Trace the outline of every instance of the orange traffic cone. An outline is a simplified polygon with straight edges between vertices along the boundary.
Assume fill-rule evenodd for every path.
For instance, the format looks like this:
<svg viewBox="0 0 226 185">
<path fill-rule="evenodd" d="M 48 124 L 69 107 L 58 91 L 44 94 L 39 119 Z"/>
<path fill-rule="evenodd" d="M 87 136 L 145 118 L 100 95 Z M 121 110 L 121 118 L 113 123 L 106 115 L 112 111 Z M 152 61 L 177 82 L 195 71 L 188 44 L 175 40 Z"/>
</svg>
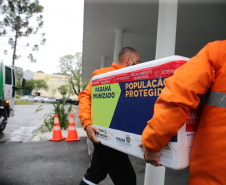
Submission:
<svg viewBox="0 0 226 185">
<path fill-rule="evenodd" d="M 70 114 L 69 124 L 68 129 L 68 138 L 67 136 L 66 141 L 76 141 L 80 140 L 80 139 L 77 134 L 75 123 L 73 116 L 73 114 Z"/>
<path fill-rule="evenodd" d="M 65 137 L 62 137 L 62 134 L 60 125 L 59 121 L 58 116 L 59 115 L 55 114 L 54 119 L 53 134 L 53 138 L 48 140 L 53 141 L 59 141 L 65 139 Z"/>
</svg>

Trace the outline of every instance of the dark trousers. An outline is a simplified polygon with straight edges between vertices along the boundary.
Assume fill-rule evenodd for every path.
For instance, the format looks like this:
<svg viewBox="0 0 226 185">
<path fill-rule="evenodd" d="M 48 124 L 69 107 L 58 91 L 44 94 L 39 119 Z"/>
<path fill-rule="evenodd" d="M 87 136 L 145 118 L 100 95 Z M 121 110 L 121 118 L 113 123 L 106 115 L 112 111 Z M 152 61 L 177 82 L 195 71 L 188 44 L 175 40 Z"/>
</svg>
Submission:
<svg viewBox="0 0 226 185">
<path fill-rule="evenodd" d="M 106 178 L 106 177 L 108 173 L 112 180 L 115 185 L 136 185 L 136 175 L 132 165 L 127 154 L 121 152 L 101 144 L 94 144 L 94 150 L 92 156 L 91 164 L 84 176 L 85 179 L 95 184 L 99 184 L 98 183 Z M 79 185 L 84 185 L 88 184 L 83 181 Z"/>
</svg>

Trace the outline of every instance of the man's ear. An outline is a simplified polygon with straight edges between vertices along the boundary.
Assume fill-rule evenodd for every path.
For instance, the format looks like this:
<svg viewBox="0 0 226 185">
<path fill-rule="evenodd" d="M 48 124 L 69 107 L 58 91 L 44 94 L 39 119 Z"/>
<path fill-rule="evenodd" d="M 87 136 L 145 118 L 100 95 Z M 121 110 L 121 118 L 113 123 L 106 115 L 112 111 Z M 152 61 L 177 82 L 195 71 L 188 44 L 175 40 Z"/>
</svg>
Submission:
<svg viewBox="0 0 226 185">
<path fill-rule="evenodd" d="M 129 62 L 130 58 L 130 56 L 126 56 L 126 61 Z"/>
<path fill-rule="evenodd" d="M 128 65 L 129 56 L 127 56 L 123 58 L 121 65 L 129 66 Z"/>
</svg>

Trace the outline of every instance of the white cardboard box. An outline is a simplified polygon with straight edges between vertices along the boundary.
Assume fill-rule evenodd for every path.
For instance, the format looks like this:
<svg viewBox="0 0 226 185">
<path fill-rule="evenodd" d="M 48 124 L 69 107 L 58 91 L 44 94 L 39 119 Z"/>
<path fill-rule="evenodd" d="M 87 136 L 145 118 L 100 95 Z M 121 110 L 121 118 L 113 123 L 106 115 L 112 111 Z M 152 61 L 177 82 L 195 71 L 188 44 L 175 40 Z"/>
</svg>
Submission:
<svg viewBox="0 0 226 185">
<path fill-rule="evenodd" d="M 154 105 L 157 99 L 165 85 L 165 81 L 168 77 L 172 76 L 176 69 L 178 68 L 189 60 L 189 58 L 178 56 L 172 56 L 160 59 L 113 71 L 109 72 L 93 77 L 92 82 L 92 90 L 91 117 L 92 123 L 96 125 L 99 128 L 100 132 L 97 136 L 98 140 L 103 144 L 139 158 L 143 158 L 143 149 L 137 146 L 141 141 L 141 135 L 143 130 L 147 124 L 147 121 L 151 119 L 153 114 Z M 178 132 L 178 133 L 161 151 L 160 161 L 164 166 L 175 169 L 182 169 L 189 166 L 189 159 L 195 133 L 197 126 L 199 115 L 198 111 L 193 111 L 190 118 Z"/>
</svg>

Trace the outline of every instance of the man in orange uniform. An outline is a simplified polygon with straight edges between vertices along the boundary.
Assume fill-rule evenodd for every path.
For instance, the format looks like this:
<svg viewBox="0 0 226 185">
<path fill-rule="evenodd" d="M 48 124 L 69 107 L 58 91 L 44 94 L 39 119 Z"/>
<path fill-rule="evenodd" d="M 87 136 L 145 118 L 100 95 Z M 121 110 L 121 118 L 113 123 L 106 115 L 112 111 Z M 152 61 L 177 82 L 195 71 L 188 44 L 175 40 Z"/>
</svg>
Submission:
<svg viewBox="0 0 226 185">
<path fill-rule="evenodd" d="M 128 157 L 125 153 L 120 152 L 109 147 L 102 145 L 97 139 L 94 133 L 100 131 L 92 124 L 91 119 L 91 97 L 92 79 L 90 82 L 85 90 L 80 93 L 78 98 L 79 102 L 79 116 L 84 128 L 86 131 L 89 138 L 94 144 L 94 150 L 92 156 L 91 164 L 84 176 L 82 181 L 81 181 L 80 185 L 91 184 L 89 185 L 97 184 L 106 178 L 107 174 L 109 174 L 114 184 L 119 185 L 126 185 L 124 184 L 135 185 L 136 183 L 136 175 Z M 92 77 L 100 74 L 119 69 L 133 65 L 139 63 L 139 56 L 138 52 L 134 49 L 129 47 L 125 47 L 119 52 L 118 59 L 119 64 L 113 63 L 111 67 L 102 68 L 97 70 L 93 72 Z"/>
<path fill-rule="evenodd" d="M 146 162 L 156 166 L 160 166 L 160 151 L 177 132 L 189 117 L 191 109 L 196 109 L 200 102 L 200 96 L 207 94 L 206 95 L 206 100 L 202 108 L 201 118 L 197 130 L 191 154 L 189 185 L 221 185 L 226 184 L 226 114 L 226 40 L 222 41 L 216 41 L 208 44 L 194 57 L 188 62 L 178 69 L 176 70 L 175 74 L 166 81 L 166 86 L 157 100 L 155 105 L 153 118 L 149 120 L 147 125 L 142 134 L 142 139 L 144 151 L 144 155 Z"/>
</svg>

